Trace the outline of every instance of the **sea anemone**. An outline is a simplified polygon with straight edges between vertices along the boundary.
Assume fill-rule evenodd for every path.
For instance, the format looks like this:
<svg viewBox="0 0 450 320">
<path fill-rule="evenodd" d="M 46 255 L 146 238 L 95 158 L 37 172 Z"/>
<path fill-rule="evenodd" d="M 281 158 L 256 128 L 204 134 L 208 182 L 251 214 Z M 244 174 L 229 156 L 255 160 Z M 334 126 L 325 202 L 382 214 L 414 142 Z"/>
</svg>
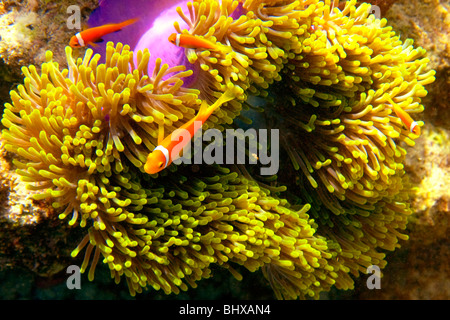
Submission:
<svg viewBox="0 0 450 320">
<path fill-rule="evenodd" d="M 434 70 L 427 70 L 428 59 L 423 48 L 414 48 L 412 40 L 401 41 L 386 21 L 369 14 L 370 4 L 365 4 L 355 7 L 356 1 L 348 1 L 343 9 L 333 8 L 333 1 L 317 3 L 317 8 L 311 16 L 311 26 L 308 30 L 309 35 L 302 43 L 302 51 L 287 62 L 283 72 L 283 82 L 274 84 L 271 100 L 266 109 L 271 125 L 285 131 L 281 141 L 296 173 L 283 181 L 289 185 L 298 185 L 288 189 L 312 206 L 310 212 L 319 225 L 318 233 L 337 242 L 342 250 L 339 257 L 355 276 L 372 264 L 382 267 L 386 264 L 383 254 L 375 248 L 394 250 L 399 240 L 408 238 L 397 230 L 405 230 L 410 212 L 407 191 L 408 183 L 403 171 L 403 161 L 407 151 L 404 145 L 413 146 L 417 136 L 408 129 L 393 111 L 393 102 L 412 115 L 423 111 L 421 100 L 427 93 L 424 86 L 434 81 Z"/>
<path fill-rule="evenodd" d="M 64 219 L 71 214 L 70 225 L 79 223 L 81 227 L 89 227 L 89 232 L 73 252 L 74 257 L 85 247 L 85 256 L 81 271 L 87 270 L 90 260 L 89 279 L 93 279 L 96 266 L 101 257 L 110 268 L 112 277 L 118 282 L 123 275 L 127 280 L 131 294 L 142 291 L 142 287 L 151 286 L 169 293 L 187 289 L 187 284 L 195 287 L 195 282 L 210 275 L 210 263 L 218 264 L 230 270 L 236 277 L 240 277 L 231 264 L 239 264 L 254 272 L 265 264 L 304 280 L 290 296 L 305 294 L 315 295 L 320 281 L 334 284 L 327 261 L 334 255 L 328 251 L 325 238 L 315 236 L 314 222 L 306 213 L 310 206 L 304 204 L 294 211 L 285 200 L 272 197 L 269 192 L 236 172 L 217 166 L 203 168 L 194 178 L 187 166 L 178 170 L 174 165 L 153 178 L 142 173 L 142 159 L 155 145 L 156 119 L 175 118 L 169 106 L 183 104 L 188 115 L 188 107 L 197 108 L 197 92 L 193 89 L 182 89 L 180 83 L 183 72 L 161 84 L 162 71 L 150 77 L 146 75 L 148 52 L 137 52 L 139 65 L 136 69 L 133 64 L 133 54 L 127 46 L 109 44 L 107 48 L 106 64 L 97 64 L 99 57 L 88 50 L 84 58 L 73 61 L 71 48 L 66 49 L 69 69 L 61 71 L 48 51 L 40 75 L 35 67 L 23 68 L 24 84 L 11 92 L 12 103 L 6 105 L 3 117 L 5 147 L 25 160 L 13 160 L 19 173 L 32 190 L 41 190 L 33 197 L 52 201 L 54 207 L 60 210 L 59 218 Z M 312 270 L 323 268 L 324 279 L 318 280 Z"/>
<path fill-rule="evenodd" d="M 406 151 L 401 144 L 402 140 L 412 147 L 416 136 L 407 129 L 393 111 L 392 100 L 403 109 L 412 114 L 422 112 L 421 98 L 426 95 L 425 85 L 434 81 L 434 71 L 427 71 L 426 66 L 429 60 L 423 56 L 427 53 L 421 48 L 413 48 L 411 39 L 402 43 L 385 21 L 368 14 L 370 5 L 364 4 L 355 9 L 355 1 L 349 1 L 342 11 L 336 8 L 332 12 L 328 2 L 316 10 L 310 37 L 303 42 L 303 51 L 287 63 L 285 78 L 290 85 L 279 89 L 288 100 L 275 99 L 275 107 L 288 132 L 283 140 L 296 170 L 300 170 L 314 189 L 322 184 L 323 203 L 336 214 L 345 212 L 338 201 L 362 205 L 375 202 L 401 189 L 402 164 Z"/>
</svg>

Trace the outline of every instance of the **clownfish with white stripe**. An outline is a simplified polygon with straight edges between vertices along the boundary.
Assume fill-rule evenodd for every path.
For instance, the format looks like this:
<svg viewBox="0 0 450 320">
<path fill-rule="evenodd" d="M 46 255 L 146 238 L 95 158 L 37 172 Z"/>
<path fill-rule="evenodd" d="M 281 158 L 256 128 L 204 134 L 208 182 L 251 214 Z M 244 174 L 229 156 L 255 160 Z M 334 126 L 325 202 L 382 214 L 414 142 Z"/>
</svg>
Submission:
<svg viewBox="0 0 450 320">
<path fill-rule="evenodd" d="M 69 45 L 73 48 L 79 48 L 84 47 L 88 45 L 95 46 L 95 43 L 99 43 L 103 41 L 102 37 L 108 34 L 119 31 L 125 27 L 135 23 L 139 20 L 137 18 L 133 19 L 130 19 L 120 23 L 114 24 L 107 24 L 100 26 L 87 29 L 78 33 L 71 38 Z"/>
<path fill-rule="evenodd" d="M 392 108 L 396 115 L 400 118 L 403 123 L 408 129 L 410 132 L 418 136 L 420 135 L 421 131 L 419 124 L 415 121 L 414 121 L 410 115 L 397 104 L 390 98 L 388 98 L 389 103 L 392 105 Z"/>
<path fill-rule="evenodd" d="M 168 136 L 163 139 L 163 127 L 161 126 L 159 130 L 158 145 L 148 156 L 144 168 L 145 172 L 149 174 L 154 174 L 159 172 L 169 166 L 178 155 L 177 153 L 181 151 L 191 140 L 195 134 L 209 118 L 211 114 L 223 104 L 235 98 L 238 90 L 234 87 L 230 87 L 210 107 L 204 100 L 197 115 L 192 119 L 183 125 Z M 189 139 L 184 139 L 185 134 L 189 134 Z"/>
<path fill-rule="evenodd" d="M 218 44 L 219 43 L 214 43 L 208 40 L 201 37 L 195 35 L 185 34 L 178 34 L 174 33 L 169 36 L 168 40 L 173 44 L 180 47 L 189 48 L 198 48 L 209 49 L 217 51 L 222 51 L 224 47 Z"/>
</svg>

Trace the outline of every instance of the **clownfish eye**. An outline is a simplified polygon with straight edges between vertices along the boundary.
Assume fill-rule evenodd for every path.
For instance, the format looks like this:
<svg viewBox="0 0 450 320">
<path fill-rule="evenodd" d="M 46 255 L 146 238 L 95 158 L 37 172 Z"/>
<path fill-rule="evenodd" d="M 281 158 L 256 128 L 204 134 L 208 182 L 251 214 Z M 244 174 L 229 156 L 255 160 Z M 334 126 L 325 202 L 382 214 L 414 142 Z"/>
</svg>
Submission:
<svg viewBox="0 0 450 320">
<path fill-rule="evenodd" d="M 161 168 L 162 168 L 164 163 L 163 162 L 159 162 L 158 167 Z"/>
</svg>

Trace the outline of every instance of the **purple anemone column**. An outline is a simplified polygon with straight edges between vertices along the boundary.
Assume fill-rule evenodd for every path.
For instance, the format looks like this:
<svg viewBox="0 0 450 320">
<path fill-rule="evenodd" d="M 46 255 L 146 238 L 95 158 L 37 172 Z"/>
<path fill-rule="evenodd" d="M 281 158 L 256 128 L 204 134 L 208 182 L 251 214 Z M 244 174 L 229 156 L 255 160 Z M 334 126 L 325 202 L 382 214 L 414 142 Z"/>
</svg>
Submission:
<svg viewBox="0 0 450 320">
<path fill-rule="evenodd" d="M 134 49 L 136 51 L 148 48 L 151 55 L 149 63 L 149 74 L 151 74 L 155 65 L 156 59 L 160 58 L 163 64 L 167 64 L 171 67 L 180 65 L 184 65 L 187 70 L 193 70 L 194 72 L 192 76 L 182 79 L 185 83 L 184 86 L 190 86 L 195 80 L 198 73 L 197 66 L 189 63 L 185 53 L 185 48 L 179 47 L 173 44 L 168 41 L 169 36 L 176 31 L 173 25 L 176 20 L 179 24 L 181 29 L 186 29 L 188 26 L 175 10 L 179 6 L 182 8 L 185 15 L 190 16 L 186 7 L 187 1 L 177 1 L 172 1 L 173 5 L 167 7 L 161 11 L 152 24 L 140 38 Z"/>
<path fill-rule="evenodd" d="M 156 60 L 160 58 L 163 64 L 167 64 L 172 67 L 183 65 L 189 70 L 193 70 L 193 75 L 183 79 L 185 87 L 195 86 L 196 79 L 201 72 L 200 67 L 196 64 L 190 64 L 185 53 L 186 48 L 178 47 L 168 41 L 169 35 L 176 32 L 173 25 L 176 20 L 179 24 L 181 29 L 189 28 L 182 18 L 177 14 L 176 7 L 181 7 L 185 15 L 189 17 L 189 12 L 186 5 L 189 0 L 134 0 L 130 1 L 116 0 L 102 0 L 98 8 L 91 14 L 89 20 L 89 26 L 93 27 L 109 23 L 118 23 L 133 18 L 139 18 L 139 21 L 132 25 L 125 27 L 122 31 L 110 34 L 104 37 L 105 42 L 94 49 L 94 53 L 99 53 L 104 57 L 105 46 L 108 41 L 119 42 L 124 44 L 128 44 L 133 51 L 149 49 L 151 55 L 149 63 L 149 75 L 152 75 Z M 246 12 L 240 3 L 231 16 L 235 19 Z M 170 77 L 170 74 L 164 78 Z"/>
<path fill-rule="evenodd" d="M 186 6 L 187 0 L 134 0 L 130 1 L 116 0 L 102 0 L 98 8 L 89 16 L 89 27 L 93 27 L 103 25 L 109 23 L 118 23 L 133 18 L 139 18 L 139 21 L 132 25 L 126 27 L 121 31 L 107 35 L 103 38 L 104 42 L 94 49 L 94 53 L 99 53 L 104 56 L 107 41 L 119 42 L 129 45 L 133 51 L 149 49 L 151 56 L 149 63 L 149 74 L 151 75 L 157 58 L 161 58 L 163 64 L 166 63 L 171 67 L 181 65 L 185 65 L 187 69 L 194 69 L 194 67 L 188 62 L 184 52 L 184 48 L 177 47 L 168 41 L 168 36 L 176 31 L 173 25 L 176 20 L 182 29 L 187 28 L 186 24 L 180 17 L 176 11 L 176 9 L 179 5 L 188 16 Z M 185 87 L 194 81 L 196 70 L 194 70 L 194 75 L 185 79 Z"/>
</svg>

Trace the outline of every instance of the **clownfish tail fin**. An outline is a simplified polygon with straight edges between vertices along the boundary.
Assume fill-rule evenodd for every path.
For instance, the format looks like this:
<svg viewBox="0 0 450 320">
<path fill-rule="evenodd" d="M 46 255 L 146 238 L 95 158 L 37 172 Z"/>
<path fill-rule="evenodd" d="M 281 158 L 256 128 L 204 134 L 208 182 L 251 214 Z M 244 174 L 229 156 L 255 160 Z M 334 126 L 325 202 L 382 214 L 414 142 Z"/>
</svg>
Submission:
<svg viewBox="0 0 450 320">
<path fill-rule="evenodd" d="M 238 95 L 242 93 L 243 91 L 240 87 L 233 85 L 230 84 L 225 92 L 208 108 L 210 110 L 211 114 L 223 104 L 235 99 Z"/>
<path fill-rule="evenodd" d="M 119 32 L 124 28 L 132 24 L 136 23 L 139 19 L 140 18 L 132 18 L 134 19 L 129 19 L 120 23 L 119 22 L 116 26 L 116 30 L 112 32 Z"/>
<path fill-rule="evenodd" d="M 140 18 L 133 18 L 122 22 L 121 24 L 120 22 L 120 27 L 121 29 L 132 24 L 136 23 L 139 19 Z"/>
</svg>

